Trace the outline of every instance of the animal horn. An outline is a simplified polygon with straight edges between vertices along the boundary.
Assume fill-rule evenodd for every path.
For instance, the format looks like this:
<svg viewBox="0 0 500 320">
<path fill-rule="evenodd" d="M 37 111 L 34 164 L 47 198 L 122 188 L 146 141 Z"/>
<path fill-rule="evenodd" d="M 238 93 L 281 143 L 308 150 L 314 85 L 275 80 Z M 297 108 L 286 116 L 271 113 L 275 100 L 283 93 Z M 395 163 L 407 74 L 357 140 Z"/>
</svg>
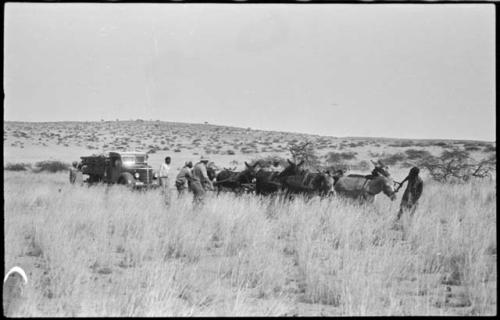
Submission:
<svg viewBox="0 0 500 320">
<path fill-rule="evenodd" d="M 292 165 L 293 164 L 288 158 L 287 160 L 290 165 Z"/>
</svg>

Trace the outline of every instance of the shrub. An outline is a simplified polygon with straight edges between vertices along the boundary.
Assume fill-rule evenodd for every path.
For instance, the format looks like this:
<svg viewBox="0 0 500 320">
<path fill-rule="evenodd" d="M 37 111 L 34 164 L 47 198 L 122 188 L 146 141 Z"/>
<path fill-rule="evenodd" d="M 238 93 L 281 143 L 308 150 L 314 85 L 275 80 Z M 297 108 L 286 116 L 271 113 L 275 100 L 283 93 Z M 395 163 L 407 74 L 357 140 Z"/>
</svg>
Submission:
<svg viewBox="0 0 500 320">
<path fill-rule="evenodd" d="M 25 171 L 29 169 L 31 169 L 31 165 L 26 163 L 8 163 L 4 168 L 4 170 L 13 171 Z"/>
<path fill-rule="evenodd" d="M 353 169 L 364 171 L 370 170 L 371 167 L 369 162 L 365 160 L 363 160 L 358 163 L 352 166 L 352 170 Z"/>
<path fill-rule="evenodd" d="M 327 160 L 325 160 L 329 163 L 333 164 L 339 162 L 341 162 L 347 160 L 352 160 L 356 158 L 357 153 L 355 152 L 329 152 L 326 156 Z"/>
<path fill-rule="evenodd" d="M 297 162 L 304 161 L 305 167 L 316 168 L 320 165 L 319 157 L 317 155 L 314 146 L 311 142 L 307 141 L 297 144 L 289 144 L 288 148 L 292 156 L 293 161 L 297 163 Z"/>
<path fill-rule="evenodd" d="M 53 173 L 61 171 L 67 171 L 69 168 L 69 164 L 60 161 L 50 160 L 45 160 L 47 161 L 36 162 L 34 171 L 38 173 L 39 172 L 45 171 Z"/>
<path fill-rule="evenodd" d="M 425 158 L 431 156 L 431 154 L 429 151 L 425 150 L 407 149 L 405 152 L 407 158 L 412 160 L 415 159 L 420 159 Z"/>
<path fill-rule="evenodd" d="M 387 165 L 393 165 L 406 159 L 406 155 L 402 153 L 396 153 L 398 154 L 389 155 L 379 160 L 382 162 Z"/>
<path fill-rule="evenodd" d="M 481 146 L 478 142 L 478 144 L 472 143 L 466 143 L 468 144 L 464 144 L 464 149 L 467 151 L 477 151 L 481 150 Z"/>
<path fill-rule="evenodd" d="M 467 181 L 472 177 L 482 178 L 489 177 L 496 167 L 496 156 L 493 155 L 487 159 L 478 162 L 469 157 L 469 153 L 464 150 L 455 150 L 451 151 L 443 151 L 440 157 L 431 156 L 421 160 L 419 163 L 420 166 L 428 170 L 430 175 L 434 180 L 442 182 L 454 181 L 457 180 L 461 182 Z"/>
<path fill-rule="evenodd" d="M 261 167 L 268 167 L 272 166 L 274 162 L 278 161 L 282 167 L 284 167 L 288 166 L 287 160 L 283 158 L 276 155 L 271 155 L 266 157 L 258 159 L 255 159 L 250 162 L 253 166 L 257 161 Z"/>
<path fill-rule="evenodd" d="M 235 155 L 235 151 L 233 150 L 227 150 L 227 154 L 230 155 Z"/>
<path fill-rule="evenodd" d="M 444 142 L 437 142 L 433 144 L 434 146 L 447 147 L 448 147 L 448 144 Z"/>
<path fill-rule="evenodd" d="M 483 152 L 494 152 L 496 151 L 496 147 L 494 145 L 490 144 L 486 146 L 483 150 Z"/>
<path fill-rule="evenodd" d="M 409 141 L 401 141 L 401 142 L 390 144 L 387 146 L 394 147 L 411 147 L 412 145 L 413 144 Z"/>
</svg>

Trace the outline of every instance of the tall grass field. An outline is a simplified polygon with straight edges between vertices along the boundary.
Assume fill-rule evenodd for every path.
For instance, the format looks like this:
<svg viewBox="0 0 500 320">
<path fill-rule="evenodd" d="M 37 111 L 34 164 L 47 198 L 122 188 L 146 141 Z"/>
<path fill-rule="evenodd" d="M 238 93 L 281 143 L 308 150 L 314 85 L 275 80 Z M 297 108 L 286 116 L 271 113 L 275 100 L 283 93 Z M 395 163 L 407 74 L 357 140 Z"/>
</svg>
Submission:
<svg viewBox="0 0 500 320">
<path fill-rule="evenodd" d="M 120 187 L 69 185 L 67 173 L 35 173 L 27 171 L 4 171 L 4 215 L 5 269 L 18 265 L 26 271 L 29 281 L 24 290 L 21 303 L 14 316 L 254 316 L 328 315 L 332 316 L 471 315 L 494 315 L 497 311 L 496 181 L 473 181 L 463 184 L 441 184 L 426 180 L 423 195 L 413 218 L 404 215 L 400 224 L 394 223 L 402 193 L 394 203 L 380 193 L 372 205 L 360 205 L 337 198 L 285 201 L 252 195 L 210 194 L 202 207 L 193 207 L 192 193 L 179 198 L 173 190 L 170 206 L 165 205 L 160 191 L 136 192 Z"/>
</svg>

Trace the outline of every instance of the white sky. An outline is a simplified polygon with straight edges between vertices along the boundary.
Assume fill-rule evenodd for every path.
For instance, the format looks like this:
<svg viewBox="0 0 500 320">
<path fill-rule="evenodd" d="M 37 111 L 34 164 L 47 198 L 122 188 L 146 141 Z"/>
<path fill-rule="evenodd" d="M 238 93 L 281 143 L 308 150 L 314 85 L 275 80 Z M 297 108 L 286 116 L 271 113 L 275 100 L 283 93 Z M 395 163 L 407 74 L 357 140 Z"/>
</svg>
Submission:
<svg viewBox="0 0 500 320">
<path fill-rule="evenodd" d="M 435 138 L 495 140 L 495 17 L 493 4 L 392 4 L 385 5 L 307 4 L 54 4 L 7 3 L 5 7 L 4 80 L 4 120 L 9 121 L 40 121 L 140 119 L 216 124 L 337 136 L 367 136 L 409 138 Z"/>
</svg>

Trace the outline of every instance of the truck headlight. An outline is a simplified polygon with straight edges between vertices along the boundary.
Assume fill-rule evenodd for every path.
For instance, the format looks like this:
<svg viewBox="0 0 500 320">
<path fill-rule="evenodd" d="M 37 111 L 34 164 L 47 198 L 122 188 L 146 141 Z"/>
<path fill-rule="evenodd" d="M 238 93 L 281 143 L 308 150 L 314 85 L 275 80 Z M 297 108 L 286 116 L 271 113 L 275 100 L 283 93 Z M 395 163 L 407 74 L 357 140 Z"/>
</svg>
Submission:
<svg viewBox="0 0 500 320">
<path fill-rule="evenodd" d="M 135 178 L 138 179 L 139 179 L 140 176 L 139 173 L 136 172 L 134 175 Z"/>
<path fill-rule="evenodd" d="M 158 178 L 158 174 L 155 172 L 153 175 L 154 179 L 157 179 Z"/>
</svg>

